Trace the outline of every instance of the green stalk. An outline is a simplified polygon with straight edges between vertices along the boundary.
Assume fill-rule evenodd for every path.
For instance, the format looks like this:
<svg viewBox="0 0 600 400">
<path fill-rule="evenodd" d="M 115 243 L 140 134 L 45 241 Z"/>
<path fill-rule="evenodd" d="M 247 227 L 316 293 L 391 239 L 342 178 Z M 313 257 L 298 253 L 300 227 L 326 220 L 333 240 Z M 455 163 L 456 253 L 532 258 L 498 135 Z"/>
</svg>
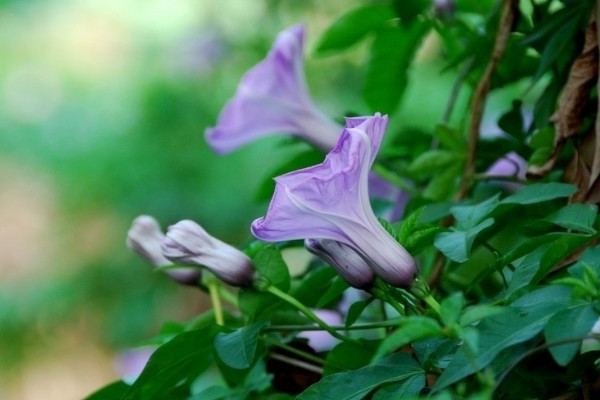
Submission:
<svg viewBox="0 0 600 400">
<path fill-rule="evenodd" d="M 214 311 L 216 324 L 222 326 L 224 325 L 224 319 L 222 306 L 221 299 L 219 295 L 219 291 L 220 283 L 215 279 L 209 279 L 208 285 L 209 293 L 212 305 Z"/>
<path fill-rule="evenodd" d="M 269 285 L 265 290 L 272 294 L 296 308 L 300 311 L 307 317 L 314 322 L 321 328 L 326 331 L 334 337 L 343 341 L 351 341 L 356 342 L 355 340 L 346 336 L 342 335 L 333 329 L 323 321 L 307 307 L 291 296 L 277 288 L 277 287 L 273 285 Z"/>
</svg>

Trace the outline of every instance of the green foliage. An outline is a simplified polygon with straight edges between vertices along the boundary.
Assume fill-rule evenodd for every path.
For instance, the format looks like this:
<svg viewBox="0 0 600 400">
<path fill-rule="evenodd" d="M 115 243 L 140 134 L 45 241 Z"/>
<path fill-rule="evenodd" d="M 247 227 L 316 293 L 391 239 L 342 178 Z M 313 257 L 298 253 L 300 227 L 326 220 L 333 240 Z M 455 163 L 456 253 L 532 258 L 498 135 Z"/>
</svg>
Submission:
<svg viewBox="0 0 600 400">
<path fill-rule="evenodd" d="M 262 329 L 265 325 L 265 322 L 259 322 L 235 330 L 229 333 L 218 333 L 215 339 L 215 350 L 220 359 L 228 366 L 232 368 L 239 369 L 249 368 L 255 359 L 259 335 Z"/>
<path fill-rule="evenodd" d="M 416 20 L 407 27 L 400 25 L 396 26 L 392 25 L 383 27 L 377 31 L 371 49 L 370 61 L 367 67 L 363 92 L 363 98 L 369 106 L 372 112 L 379 112 L 391 114 L 395 111 L 402 98 L 408 83 L 408 69 L 421 41 L 430 28 L 428 23 Z"/>
<path fill-rule="evenodd" d="M 355 229 L 353 239 L 368 238 L 369 243 L 352 240 L 350 250 L 381 252 L 383 258 L 392 254 L 367 232 L 360 213 L 372 206 L 380 224 L 413 258 L 419 270 L 414 282 L 395 288 L 379 277 L 361 290 L 355 290 L 327 263 L 300 255 L 282 257 L 282 250 L 301 242 L 270 244 L 253 241 L 244 248 L 256 268 L 252 287 L 222 288 L 212 293 L 213 310 L 184 323 L 167 324 L 151 342 L 160 346 L 136 381 L 129 385 L 118 381 L 91 395 L 89 399 L 251 400 L 255 399 L 344 400 L 538 398 L 556 398 L 568 395 L 597 379 L 598 352 L 582 350 L 582 340 L 597 338 L 592 329 L 600 317 L 600 254 L 597 204 L 598 155 L 584 146 L 598 139 L 595 89 L 577 95 L 578 106 L 568 110 L 558 99 L 570 78 L 572 64 L 580 52 L 594 2 L 573 0 L 524 2 L 458 1 L 453 7 L 424 0 L 391 0 L 364 3 L 348 10 L 346 4 L 331 3 L 336 16 L 316 41 L 314 55 L 338 57 L 306 61 L 309 86 L 326 99 L 323 113 L 335 113 L 332 119 L 378 112 L 389 115 L 389 127 L 371 173 L 388 182 L 391 196 L 380 196 L 390 207 L 375 207 L 365 197 L 359 206 L 346 204 L 340 195 L 340 208 L 322 212 L 288 198 L 308 215 L 325 219 L 334 229 Z M 268 176 L 253 170 L 263 183 L 252 183 L 258 208 L 263 211 L 273 191 L 272 177 L 322 162 L 334 162 L 319 150 L 297 150 L 297 139 L 274 142 L 268 157 L 254 157 L 254 163 L 266 168 Z M 187 105 L 165 100 L 157 91 L 148 124 L 165 124 L 170 114 Z M 348 165 L 333 165 L 333 169 L 348 172 L 359 170 L 358 148 L 350 148 Z M 581 127 L 566 136 L 560 125 L 575 122 Z M 229 183 L 242 179 L 235 168 L 228 171 Z M 286 77 L 277 74 L 277 90 L 286 88 Z M 347 183 L 343 195 L 365 189 Z M 399 270 L 404 268 L 402 256 L 391 260 Z M 314 239 L 328 236 L 322 230 L 314 229 Z M 273 110 L 281 105 L 259 98 Z M 189 145 L 176 142 L 183 155 Z M 595 82 L 598 65 L 587 79 Z M 240 200 L 244 210 L 251 195 Z M 293 109 L 299 121 L 304 111 Z M 497 172 L 504 161 L 507 172 Z M 374 259 L 363 258 L 373 268 Z M 328 195 L 324 189 L 313 197 Z M 214 160 L 206 166 L 219 168 Z M 368 222 L 378 224 L 370 213 Z"/>
<path fill-rule="evenodd" d="M 189 384 L 200 374 L 209 368 L 213 361 L 212 350 L 213 342 L 216 334 L 214 326 L 208 326 L 202 329 L 181 333 L 159 348 L 151 357 L 143 371 L 125 394 L 122 400 L 149 399 L 165 399 L 182 385 Z"/>
<path fill-rule="evenodd" d="M 374 31 L 382 28 L 386 22 L 394 17 L 394 11 L 390 4 L 384 3 L 375 3 L 356 8 L 345 14 L 331 25 L 326 32 L 322 35 L 316 48 L 317 54 L 338 50 L 343 50 L 355 44 Z"/>
<path fill-rule="evenodd" d="M 411 379 L 415 376 L 420 376 L 424 384 L 424 372 L 414 360 L 408 354 L 402 353 L 398 353 L 380 360 L 369 366 L 353 371 L 335 374 L 325 377 L 318 383 L 314 385 L 297 397 L 298 400 L 325 400 L 329 399 L 344 400 L 359 400 L 364 398 L 371 392 L 388 383 L 394 383 Z"/>
</svg>

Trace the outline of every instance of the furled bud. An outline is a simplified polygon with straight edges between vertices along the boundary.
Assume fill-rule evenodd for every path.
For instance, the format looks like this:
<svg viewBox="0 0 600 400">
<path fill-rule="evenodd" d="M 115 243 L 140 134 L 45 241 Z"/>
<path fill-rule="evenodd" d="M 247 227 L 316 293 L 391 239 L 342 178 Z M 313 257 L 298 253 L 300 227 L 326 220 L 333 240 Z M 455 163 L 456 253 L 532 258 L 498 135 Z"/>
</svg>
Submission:
<svg viewBox="0 0 600 400">
<path fill-rule="evenodd" d="M 137 253 L 140 257 L 157 267 L 165 267 L 174 264 L 162 254 L 161 243 L 165 237 L 158 222 L 151 216 L 142 215 L 134 219 L 127 235 L 126 242 L 128 248 Z M 172 269 L 165 269 L 165 273 L 171 278 L 177 282 L 185 285 L 196 286 L 201 275 L 201 271 L 197 269 L 187 268 L 174 268 Z"/>
<path fill-rule="evenodd" d="M 174 262 L 185 265 L 196 265 L 205 267 L 226 283 L 236 286 L 246 286 L 251 283 L 255 269 L 250 259 L 242 252 L 210 235 L 198 224 L 190 220 L 183 220 L 169 227 L 166 237 L 162 242 L 162 254 Z"/>
<path fill-rule="evenodd" d="M 366 288 L 374 281 L 374 273 L 361 256 L 348 246 L 339 242 L 328 239 L 305 239 L 305 246 L 310 252 L 318 256 L 335 268 L 345 281 L 352 286 L 358 288 Z"/>
</svg>

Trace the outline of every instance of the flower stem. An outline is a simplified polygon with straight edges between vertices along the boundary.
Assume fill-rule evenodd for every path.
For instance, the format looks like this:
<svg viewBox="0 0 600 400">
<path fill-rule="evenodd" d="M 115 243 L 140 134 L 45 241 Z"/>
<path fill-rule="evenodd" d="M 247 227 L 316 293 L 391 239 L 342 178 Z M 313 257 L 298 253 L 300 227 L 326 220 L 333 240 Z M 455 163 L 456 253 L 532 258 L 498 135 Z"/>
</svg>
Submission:
<svg viewBox="0 0 600 400">
<path fill-rule="evenodd" d="M 312 354 L 306 352 L 272 339 L 267 336 L 260 336 L 261 340 L 266 343 L 273 346 L 278 347 L 303 358 L 309 361 L 311 361 L 319 365 L 327 365 L 326 360 Z"/>
<path fill-rule="evenodd" d="M 214 311 L 216 324 L 222 326 L 224 325 L 224 319 L 222 306 L 221 299 L 219 295 L 219 291 L 220 283 L 215 279 L 209 279 L 208 285 L 209 293 L 212 305 Z"/>
<path fill-rule="evenodd" d="M 428 294 L 421 299 L 438 315 L 440 315 L 440 311 L 441 309 L 439 304 L 431 294 Z"/>
<path fill-rule="evenodd" d="M 334 330 L 364 330 L 397 327 L 400 319 L 396 318 L 396 319 L 373 323 L 367 323 L 354 325 L 347 327 L 343 325 L 334 325 L 328 326 Z M 323 331 L 324 329 L 318 326 L 296 325 L 272 325 L 263 329 L 264 332 L 277 331 L 289 331 L 293 332 L 298 331 Z"/>
<path fill-rule="evenodd" d="M 282 300 L 293 306 L 303 313 L 307 317 L 314 322 L 321 328 L 326 331 L 334 337 L 343 341 L 355 341 L 350 338 L 341 334 L 334 330 L 322 320 L 307 307 L 291 296 L 277 288 L 277 287 L 273 285 L 269 285 L 266 291 L 276 296 Z"/>
<path fill-rule="evenodd" d="M 238 300 L 234 293 L 231 292 L 221 285 L 218 286 L 219 291 L 219 295 L 221 299 L 235 307 L 238 308 L 239 304 L 238 305 Z"/>
</svg>

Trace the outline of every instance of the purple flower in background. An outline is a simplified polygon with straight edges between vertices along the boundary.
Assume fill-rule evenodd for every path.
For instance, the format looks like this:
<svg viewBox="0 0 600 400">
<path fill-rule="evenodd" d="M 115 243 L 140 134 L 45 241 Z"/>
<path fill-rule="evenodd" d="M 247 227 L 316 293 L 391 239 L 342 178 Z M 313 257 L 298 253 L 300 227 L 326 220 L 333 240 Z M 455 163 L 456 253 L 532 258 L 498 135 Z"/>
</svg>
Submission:
<svg viewBox="0 0 600 400">
<path fill-rule="evenodd" d="M 489 177 L 512 177 L 524 181 L 526 178 L 527 162 L 515 152 L 510 152 L 497 160 L 489 167 L 485 174 Z M 518 190 L 522 185 L 523 183 L 503 181 L 493 181 L 505 190 L 511 192 Z"/>
<path fill-rule="evenodd" d="M 297 336 L 308 340 L 308 345 L 317 352 L 321 352 L 330 350 L 341 341 L 340 340 L 331 336 L 328 332 L 322 331 L 301 331 Z M 339 325 L 344 324 L 340 313 L 332 310 L 324 309 L 316 309 L 312 311 L 322 320 L 329 325 Z"/>
<path fill-rule="evenodd" d="M 374 279 L 374 273 L 363 258 L 351 248 L 340 242 L 328 239 L 305 239 L 305 246 L 310 252 L 318 256 L 336 269 L 345 281 L 353 287 L 358 288 L 365 288 L 371 285 Z"/>
<path fill-rule="evenodd" d="M 369 202 L 368 184 L 369 172 L 380 146 L 387 123 L 387 117 L 377 114 L 372 117 L 348 118 L 343 132 L 335 147 L 327 156 L 322 164 L 289 173 L 276 178 L 276 188 L 266 216 L 254 221 L 251 228 L 255 237 L 268 242 L 301 239 L 329 239 L 345 244 L 358 253 L 378 275 L 392 285 L 407 286 L 411 284 L 417 271 L 416 263 L 408 252 L 379 224 Z"/>
<path fill-rule="evenodd" d="M 254 272 L 252 261 L 243 253 L 237 249 L 211 236 L 198 224 L 189 220 L 183 220 L 169 227 L 166 237 L 162 242 L 162 252 L 169 259 L 177 263 L 187 265 L 196 265 L 205 267 L 226 283 L 235 286 L 246 286 L 251 283 Z"/>
<path fill-rule="evenodd" d="M 151 356 L 157 348 L 156 346 L 150 346 L 146 347 L 134 348 L 120 352 L 116 357 L 114 364 L 114 366 L 117 372 L 127 384 L 132 384 L 137 379 L 145 367 Z"/>
<path fill-rule="evenodd" d="M 143 215 L 134 219 L 127 235 L 126 242 L 127 246 L 145 260 L 157 267 L 163 267 L 172 265 L 174 264 L 162 254 L 161 243 L 165 237 L 158 222 L 151 216 Z M 201 275 L 201 271 L 197 269 L 187 268 L 173 268 L 164 270 L 168 276 L 177 282 L 185 285 L 196 286 Z"/>
<path fill-rule="evenodd" d="M 218 119 L 217 126 L 206 130 L 206 140 L 213 150 L 220 154 L 228 153 L 260 137 L 277 133 L 288 133 L 300 137 L 327 152 L 333 148 L 343 128 L 323 115 L 310 98 L 304 74 L 303 63 L 304 41 L 305 29 L 303 25 L 296 25 L 280 33 L 266 58 L 247 72 L 242 78 L 235 95 L 225 106 Z"/>
</svg>

